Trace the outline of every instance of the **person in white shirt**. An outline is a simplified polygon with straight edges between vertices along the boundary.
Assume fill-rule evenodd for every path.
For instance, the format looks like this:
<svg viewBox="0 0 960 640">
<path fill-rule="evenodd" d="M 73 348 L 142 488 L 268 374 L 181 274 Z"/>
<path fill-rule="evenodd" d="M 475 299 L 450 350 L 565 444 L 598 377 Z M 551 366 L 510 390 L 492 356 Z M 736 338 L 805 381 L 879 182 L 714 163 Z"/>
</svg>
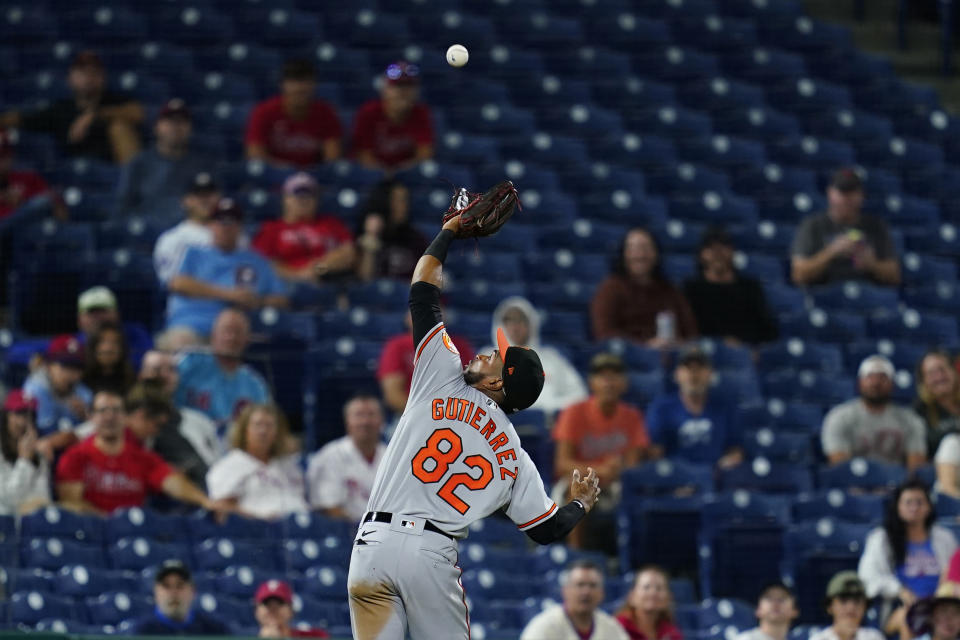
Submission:
<svg viewBox="0 0 960 640">
<path fill-rule="evenodd" d="M 598 608 L 604 598 L 604 582 L 603 573 L 599 566 L 589 560 L 578 560 L 570 564 L 561 576 L 563 602 L 562 606 L 552 606 L 534 617 L 523 630 L 519 640 L 629 640 L 626 632 L 614 618 Z"/>
<path fill-rule="evenodd" d="M 307 512 L 304 478 L 286 421 L 279 409 L 272 405 L 251 404 L 244 409 L 234 423 L 230 435 L 231 451 L 212 466 L 207 475 L 207 485 L 210 496 L 215 500 L 223 499 L 232 504 L 242 515 L 263 519 L 277 519 L 296 512 Z"/>
<path fill-rule="evenodd" d="M 777 582 L 767 585 L 760 593 L 755 614 L 759 623 L 758 627 L 742 632 L 734 640 L 786 640 L 793 620 L 798 616 L 795 597 L 792 592 L 785 584 Z"/>
<path fill-rule="evenodd" d="M 0 416 L 0 515 L 14 515 L 27 513 L 51 501 L 49 461 L 37 451 L 38 434 L 35 426 L 36 400 L 24 394 L 22 390 L 14 389 L 6 396 Z"/>
<path fill-rule="evenodd" d="M 828 584 L 826 595 L 826 608 L 833 621 L 830 626 L 812 635 L 809 640 L 885 640 L 885 636 L 877 629 L 861 627 L 861 624 L 867 609 L 867 594 L 863 583 L 854 571 L 842 571 L 833 576 Z"/>
<path fill-rule="evenodd" d="M 366 394 L 359 394 L 348 400 L 343 409 L 346 435 L 327 444 L 310 458 L 307 474 L 310 506 L 323 511 L 327 516 L 358 522 L 365 512 L 376 472 L 386 447 L 382 440 L 385 423 L 383 410 L 379 398 Z"/>
<path fill-rule="evenodd" d="M 167 283 L 177 272 L 180 264 L 189 247 L 198 246 L 210 246 L 212 240 L 211 231 L 207 224 L 211 211 L 220 198 L 221 194 L 210 173 L 199 173 L 194 178 L 182 201 L 182 205 L 187 217 L 178 224 L 160 235 L 155 245 L 153 258 L 155 270 L 160 281 Z"/>
</svg>

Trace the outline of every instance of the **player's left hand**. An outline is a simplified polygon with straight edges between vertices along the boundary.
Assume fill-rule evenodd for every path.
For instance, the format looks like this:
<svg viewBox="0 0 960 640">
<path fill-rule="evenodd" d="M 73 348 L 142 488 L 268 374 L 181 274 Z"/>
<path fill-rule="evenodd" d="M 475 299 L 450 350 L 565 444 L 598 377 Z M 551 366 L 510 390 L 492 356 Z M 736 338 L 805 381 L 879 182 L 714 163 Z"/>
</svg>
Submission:
<svg viewBox="0 0 960 640">
<path fill-rule="evenodd" d="M 443 224 L 442 229 L 445 230 L 449 230 L 456 234 L 459 232 L 460 226 L 460 214 L 448 220 L 448 221 Z"/>
<path fill-rule="evenodd" d="M 599 479 L 595 471 L 592 467 L 588 467 L 588 473 L 582 480 L 579 469 L 574 469 L 570 490 L 571 498 L 580 501 L 588 514 L 596 502 L 600 494 Z"/>
</svg>

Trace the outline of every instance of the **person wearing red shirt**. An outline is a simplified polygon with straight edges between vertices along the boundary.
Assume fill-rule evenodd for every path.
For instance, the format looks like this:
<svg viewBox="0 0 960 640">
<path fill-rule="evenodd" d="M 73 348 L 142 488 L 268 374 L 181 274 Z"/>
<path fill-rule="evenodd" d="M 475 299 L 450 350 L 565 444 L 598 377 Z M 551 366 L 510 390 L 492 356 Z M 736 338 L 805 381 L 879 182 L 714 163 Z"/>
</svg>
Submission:
<svg viewBox="0 0 960 640">
<path fill-rule="evenodd" d="M 357 161 L 364 166 L 389 172 L 402 171 L 433 157 L 433 131 L 429 108 L 419 101 L 419 70 L 417 66 L 401 61 L 392 64 L 387 68 L 380 98 L 369 101 L 360 107 L 355 118 L 353 136 L 353 152 Z"/>
<path fill-rule="evenodd" d="M 616 614 L 616 618 L 632 640 L 683 640 L 682 632 L 674 623 L 672 612 L 673 597 L 669 585 L 669 576 L 661 567 L 650 565 L 640 569 L 636 574 L 633 587 L 626 597 L 624 604 Z"/>
<path fill-rule="evenodd" d="M 293 608 L 293 592 L 288 582 L 272 579 L 264 582 L 259 586 L 255 594 L 255 616 L 260 627 L 259 638 L 330 638 L 329 634 L 323 630 L 302 625 L 290 626 L 294 615 Z"/>
<path fill-rule="evenodd" d="M 376 374 L 386 405 L 398 416 L 404 411 L 409 393 L 413 372 L 415 346 L 413 342 L 411 317 L 409 311 L 405 318 L 406 332 L 389 338 L 382 349 Z M 454 347 L 459 353 L 462 364 L 465 368 L 471 360 L 475 351 L 473 346 L 466 339 L 456 336 L 451 336 Z"/>
<path fill-rule="evenodd" d="M 15 135 L 9 131 L 0 130 L 0 220 L 12 213 L 22 205 L 39 196 L 48 196 L 54 215 L 58 218 L 66 220 L 67 212 L 65 205 L 52 191 L 44 179 L 34 171 L 13 169 L 16 141 Z"/>
<path fill-rule="evenodd" d="M 353 269 L 356 255 L 352 235 L 343 222 L 332 216 L 316 216 L 319 199 L 319 185 L 311 175 L 301 172 L 288 177 L 283 188 L 283 212 L 280 220 L 268 221 L 263 224 L 253 241 L 253 248 L 271 261 L 274 268 L 279 275 L 290 280 L 313 281 L 321 277 Z"/>
<path fill-rule="evenodd" d="M 316 86 L 316 70 L 310 62 L 305 60 L 290 60 L 284 67 L 280 94 L 256 105 L 250 116 L 245 137 L 247 158 L 262 160 L 277 166 L 305 168 L 339 158 L 341 154 L 342 127 L 335 110 L 327 103 L 314 97 Z"/>
<path fill-rule="evenodd" d="M 142 507 L 149 493 L 163 493 L 178 500 L 216 511 L 226 511 L 225 506 L 212 500 L 183 475 L 172 468 L 157 455 L 143 448 L 132 432 L 126 428 L 127 420 L 122 397 L 114 391 L 100 391 L 94 398 L 92 408 L 94 434 L 66 451 L 57 465 L 56 488 L 62 506 L 83 513 L 106 515 L 119 508 Z"/>
<path fill-rule="evenodd" d="M 588 399 L 572 405 L 559 414 L 552 435 L 556 443 L 554 474 L 556 478 L 566 478 L 575 468 L 586 474 L 588 467 L 595 469 L 603 487 L 618 483 L 621 471 L 651 456 L 650 442 L 642 415 L 638 409 L 620 400 L 628 387 L 625 364 L 613 353 L 599 353 L 591 360 L 588 384 L 591 394 Z M 584 527 L 590 527 L 599 521 L 596 509 L 572 531 L 568 539 L 570 546 L 581 547 L 586 538 Z M 603 504 L 598 504 L 600 514 L 606 513 L 615 506 L 608 497 Z M 608 496 L 616 495 L 617 491 L 608 491 Z"/>
</svg>

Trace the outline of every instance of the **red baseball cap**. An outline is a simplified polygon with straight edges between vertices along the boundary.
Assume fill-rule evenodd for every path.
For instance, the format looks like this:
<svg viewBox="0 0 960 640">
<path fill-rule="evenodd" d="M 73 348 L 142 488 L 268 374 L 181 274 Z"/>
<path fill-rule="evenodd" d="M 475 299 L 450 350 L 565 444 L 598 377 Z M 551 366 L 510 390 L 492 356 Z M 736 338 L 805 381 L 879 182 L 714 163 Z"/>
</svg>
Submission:
<svg viewBox="0 0 960 640">
<path fill-rule="evenodd" d="M 290 586 L 287 582 L 279 580 L 268 580 L 260 585 L 257 590 L 255 596 L 255 603 L 260 604 L 271 598 L 276 598 L 287 604 L 292 604 L 293 600 L 293 592 Z"/>
<path fill-rule="evenodd" d="M 82 346 L 75 336 L 68 334 L 64 334 L 54 338 L 46 349 L 46 358 L 48 362 L 57 362 L 63 365 L 75 367 L 83 367 L 84 358 Z"/>
<path fill-rule="evenodd" d="M 3 410 L 11 412 L 28 411 L 37 411 L 37 403 L 36 399 L 28 395 L 21 389 L 14 389 L 9 392 L 5 399 L 3 406 Z"/>
</svg>

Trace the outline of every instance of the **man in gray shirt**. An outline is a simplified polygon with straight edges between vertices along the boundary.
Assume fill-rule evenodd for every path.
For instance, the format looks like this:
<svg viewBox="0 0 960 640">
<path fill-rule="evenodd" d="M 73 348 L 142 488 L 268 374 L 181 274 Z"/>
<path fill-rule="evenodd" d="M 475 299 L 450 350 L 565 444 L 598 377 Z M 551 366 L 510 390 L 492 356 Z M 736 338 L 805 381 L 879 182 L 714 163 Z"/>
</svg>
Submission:
<svg viewBox="0 0 960 640">
<path fill-rule="evenodd" d="M 821 436 L 823 451 L 830 464 L 842 463 L 856 456 L 893 464 L 906 464 L 908 470 L 914 470 L 927 461 L 927 449 L 923 423 L 911 409 L 891 404 L 891 395 L 893 386 L 894 366 L 886 357 L 874 355 L 865 359 L 859 367 L 858 378 L 859 397 L 834 407 L 824 419 Z"/>
<path fill-rule="evenodd" d="M 791 278 L 796 285 L 814 285 L 849 280 L 868 280 L 878 284 L 896 286 L 900 281 L 900 267 L 886 222 L 863 214 L 864 191 L 862 181 L 856 170 L 845 167 L 834 174 L 827 190 L 828 204 L 827 212 L 810 216 L 804 219 L 798 229 L 791 250 Z"/>
</svg>

